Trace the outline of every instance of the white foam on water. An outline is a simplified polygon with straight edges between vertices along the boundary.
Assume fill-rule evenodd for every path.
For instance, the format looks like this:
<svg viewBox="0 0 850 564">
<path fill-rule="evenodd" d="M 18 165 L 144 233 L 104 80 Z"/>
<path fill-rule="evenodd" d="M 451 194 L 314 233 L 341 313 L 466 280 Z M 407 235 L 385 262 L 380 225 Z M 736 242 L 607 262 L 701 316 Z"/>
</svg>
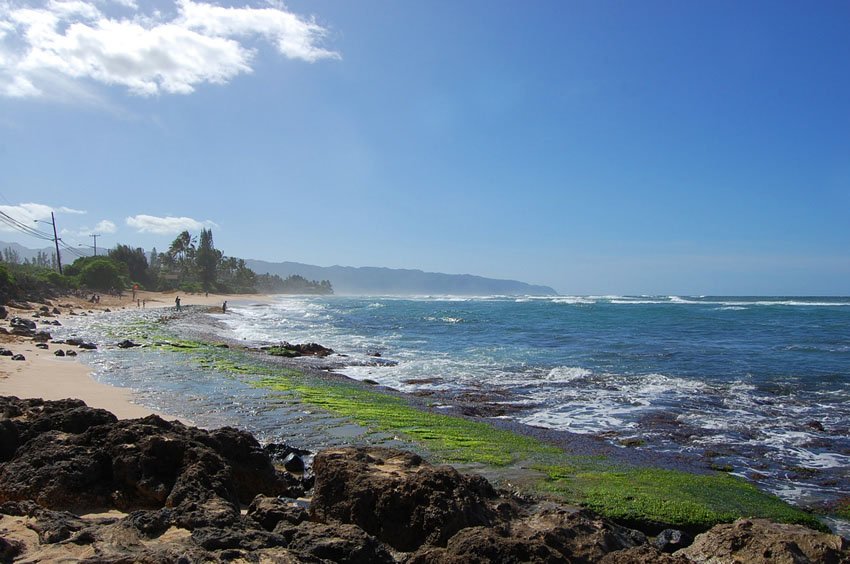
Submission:
<svg viewBox="0 0 850 564">
<path fill-rule="evenodd" d="M 564 366 L 554 368 L 548 372 L 544 378 L 544 380 L 551 382 L 557 382 L 566 383 L 590 376 L 592 372 L 584 368 L 578 367 L 562 367 Z"/>
<path fill-rule="evenodd" d="M 562 297 L 554 298 L 550 301 L 556 304 L 579 305 L 592 305 L 597 303 L 597 300 L 589 297 L 575 296 L 566 296 Z"/>
</svg>

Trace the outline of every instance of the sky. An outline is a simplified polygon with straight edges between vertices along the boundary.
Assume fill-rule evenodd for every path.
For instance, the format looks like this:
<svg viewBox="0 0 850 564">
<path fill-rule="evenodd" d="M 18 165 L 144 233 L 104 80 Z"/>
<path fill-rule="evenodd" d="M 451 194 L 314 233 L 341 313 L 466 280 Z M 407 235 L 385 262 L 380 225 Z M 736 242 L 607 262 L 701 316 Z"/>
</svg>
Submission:
<svg viewBox="0 0 850 564">
<path fill-rule="evenodd" d="M 548 285 L 565 294 L 782 295 L 850 295 L 850 3 L 843 1 L 523 1 L 491 0 L 238 2 L 109 0 L 22 2 L 0 0 L 0 212 L 46 233 L 52 210 L 63 244 L 75 248 L 95 243 L 102 249 L 120 244 L 165 250 L 180 231 L 212 228 L 215 246 L 229 256 L 320 265 L 381 266 L 514 279 Z M 39 249 L 49 243 L 0 222 L 0 239 Z"/>
</svg>

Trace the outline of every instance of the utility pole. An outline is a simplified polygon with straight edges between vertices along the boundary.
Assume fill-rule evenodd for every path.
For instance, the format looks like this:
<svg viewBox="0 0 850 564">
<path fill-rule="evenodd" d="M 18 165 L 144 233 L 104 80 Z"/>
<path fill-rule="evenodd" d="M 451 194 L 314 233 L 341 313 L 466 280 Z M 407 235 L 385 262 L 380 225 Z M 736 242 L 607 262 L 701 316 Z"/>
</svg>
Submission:
<svg viewBox="0 0 850 564">
<path fill-rule="evenodd" d="M 93 245 L 94 253 L 95 258 L 97 255 L 97 237 L 101 236 L 97 234 L 91 234 L 90 237 L 92 237 L 94 240 L 94 247 Z"/>
<path fill-rule="evenodd" d="M 55 221 L 54 213 L 51 211 L 51 217 L 53 229 L 54 236 L 54 240 L 56 251 L 57 262 L 60 274 L 63 274 L 62 270 L 62 266 L 59 249 L 58 243 L 58 239 Z"/>
</svg>

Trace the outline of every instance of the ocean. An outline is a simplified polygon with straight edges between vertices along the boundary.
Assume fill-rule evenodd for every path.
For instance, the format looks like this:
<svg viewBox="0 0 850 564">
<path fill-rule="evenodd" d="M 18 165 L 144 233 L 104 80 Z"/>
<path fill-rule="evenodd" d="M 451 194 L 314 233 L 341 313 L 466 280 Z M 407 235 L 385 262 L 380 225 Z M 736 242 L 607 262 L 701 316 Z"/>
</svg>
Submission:
<svg viewBox="0 0 850 564">
<path fill-rule="evenodd" d="M 281 296 L 266 304 L 231 301 L 227 315 L 211 313 L 223 335 L 252 344 L 317 342 L 338 352 L 336 372 L 419 395 L 432 394 L 448 405 L 452 398 L 479 399 L 491 415 L 535 426 L 603 437 L 617 446 L 686 455 L 709 467 L 724 469 L 805 508 L 850 498 L 850 298 L 618 296 L 532 297 L 323 297 Z M 198 418 L 185 397 L 196 398 L 233 384 L 192 377 L 174 378 L 174 368 L 142 371 L 115 355 L 105 354 L 99 362 L 98 377 L 115 384 L 131 386 L 176 414 Z M 268 413 L 263 392 L 245 387 L 226 392 L 241 397 L 218 407 L 216 423 L 233 424 L 239 414 Z M 238 423 L 261 435 L 275 423 L 269 415 L 263 424 L 255 417 L 242 417 Z"/>
</svg>

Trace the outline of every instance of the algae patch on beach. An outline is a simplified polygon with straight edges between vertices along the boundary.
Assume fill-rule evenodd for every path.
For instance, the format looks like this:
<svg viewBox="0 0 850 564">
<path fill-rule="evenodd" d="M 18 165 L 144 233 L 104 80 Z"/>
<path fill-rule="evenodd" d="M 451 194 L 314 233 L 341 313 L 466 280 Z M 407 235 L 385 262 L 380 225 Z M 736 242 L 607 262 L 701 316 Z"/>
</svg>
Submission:
<svg viewBox="0 0 850 564">
<path fill-rule="evenodd" d="M 593 509 L 601 514 L 624 523 L 641 523 L 652 522 L 697 531 L 704 530 L 718 523 L 729 522 L 741 517 L 756 517 L 767 518 L 782 522 L 802 524 L 817 529 L 826 530 L 814 516 L 793 507 L 776 497 L 762 492 L 745 480 L 722 473 L 698 474 L 660 468 L 614 465 L 602 458 L 565 456 L 565 464 L 540 467 L 547 477 L 541 488 Z"/>
<path fill-rule="evenodd" d="M 277 376 L 260 380 L 257 385 L 274 390 L 295 392 L 305 402 L 335 414 L 347 417 L 358 424 L 380 431 L 402 435 L 405 439 L 416 442 L 444 461 L 459 463 L 478 463 L 496 466 L 503 466 L 543 455 L 555 455 L 558 449 L 522 435 L 496 429 L 488 424 L 416 408 L 409 405 L 403 398 L 337 383 L 315 386 L 283 377 Z"/>
</svg>

